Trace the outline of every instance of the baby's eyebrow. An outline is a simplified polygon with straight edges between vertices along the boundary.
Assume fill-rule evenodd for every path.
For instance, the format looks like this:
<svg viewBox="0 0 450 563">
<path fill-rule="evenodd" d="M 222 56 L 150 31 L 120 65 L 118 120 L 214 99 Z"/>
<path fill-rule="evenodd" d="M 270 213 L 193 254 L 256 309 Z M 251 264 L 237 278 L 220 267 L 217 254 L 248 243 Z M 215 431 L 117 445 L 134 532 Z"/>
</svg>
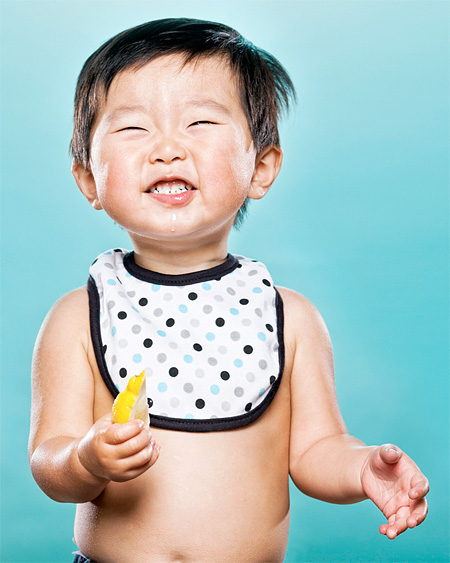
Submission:
<svg viewBox="0 0 450 563">
<path fill-rule="evenodd" d="M 147 111 L 143 105 L 137 104 L 135 105 L 125 105 L 117 107 L 107 114 L 106 118 L 108 122 L 119 117 L 123 114 L 140 112 L 141 113 L 146 113 Z"/>
<path fill-rule="evenodd" d="M 201 99 L 199 100 L 192 100 L 188 101 L 186 105 L 192 107 L 198 107 L 200 108 L 205 107 L 217 110 L 229 116 L 231 113 L 228 107 L 219 102 L 212 99 Z"/>
</svg>

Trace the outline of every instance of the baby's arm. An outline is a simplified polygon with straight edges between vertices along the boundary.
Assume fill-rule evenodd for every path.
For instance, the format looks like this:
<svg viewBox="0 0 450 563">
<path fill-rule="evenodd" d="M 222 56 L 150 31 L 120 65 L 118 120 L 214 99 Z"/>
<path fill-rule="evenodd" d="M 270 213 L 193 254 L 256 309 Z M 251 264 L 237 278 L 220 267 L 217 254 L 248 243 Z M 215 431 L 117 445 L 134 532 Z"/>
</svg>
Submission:
<svg viewBox="0 0 450 563">
<path fill-rule="evenodd" d="M 57 501 L 81 503 L 92 500 L 99 495 L 110 481 L 126 481 L 143 473 L 157 460 L 159 449 L 153 442 L 150 431 L 138 420 L 122 424 L 113 424 L 109 413 L 100 417 L 94 415 L 94 359 L 90 340 L 88 300 L 86 289 L 80 289 L 68 294 L 55 305 L 45 320 L 37 341 L 33 360 L 32 383 L 32 405 L 29 456 L 31 470 L 37 483 L 48 496 Z"/>
<path fill-rule="evenodd" d="M 392 539 L 409 527 L 413 527 L 422 522 L 428 512 L 425 497 L 428 491 L 428 482 L 413 461 L 394 446 L 369 447 L 348 434 L 340 413 L 335 393 L 333 357 L 330 339 L 324 323 L 318 312 L 306 299 L 292 291 L 281 289 L 285 312 L 286 356 L 292 362 L 291 373 L 291 419 L 290 474 L 297 487 L 309 496 L 333 503 L 351 503 L 371 498 L 388 519 L 388 523 L 380 526 L 380 532 Z"/>
</svg>

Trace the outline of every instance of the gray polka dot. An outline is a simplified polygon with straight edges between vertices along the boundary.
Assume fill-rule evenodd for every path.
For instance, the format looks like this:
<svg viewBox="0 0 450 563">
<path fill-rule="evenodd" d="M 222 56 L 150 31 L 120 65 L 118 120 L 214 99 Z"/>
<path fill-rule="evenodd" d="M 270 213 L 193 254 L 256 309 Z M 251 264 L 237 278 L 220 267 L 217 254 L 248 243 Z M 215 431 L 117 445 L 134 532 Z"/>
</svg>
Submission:
<svg viewBox="0 0 450 563">
<path fill-rule="evenodd" d="M 232 288 L 230 287 L 229 286 L 226 290 L 228 294 L 233 296 L 236 295 L 236 291 Z"/>
<path fill-rule="evenodd" d="M 238 341 L 240 338 L 240 333 L 236 331 L 233 331 L 230 335 L 231 340 L 234 341 Z"/>
<path fill-rule="evenodd" d="M 213 419 L 214 419 L 218 418 L 217 415 L 211 415 L 210 418 Z"/>
<path fill-rule="evenodd" d="M 151 324 L 152 322 L 150 319 L 143 317 L 143 321 L 147 323 L 147 324 Z"/>
<path fill-rule="evenodd" d="M 231 406 L 229 402 L 228 401 L 224 401 L 221 406 L 222 406 L 222 410 L 225 412 L 228 412 L 230 410 Z"/>
<path fill-rule="evenodd" d="M 173 295 L 170 293 L 165 293 L 163 297 L 163 300 L 167 302 L 171 301 L 173 299 Z"/>
<path fill-rule="evenodd" d="M 190 323 L 192 327 L 196 328 L 200 326 L 200 321 L 197 319 L 194 318 L 190 320 Z"/>
<path fill-rule="evenodd" d="M 205 374 L 204 370 L 200 368 L 199 368 L 195 370 L 195 375 L 199 378 L 203 378 Z"/>
<path fill-rule="evenodd" d="M 244 280 L 237 280 L 237 282 L 236 282 L 238 287 L 245 287 L 246 284 Z"/>
<path fill-rule="evenodd" d="M 208 358 L 208 364 L 212 366 L 216 366 L 218 362 L 216 358 L 212 357 Z"/>
<path fill-rule="evenodd" d="M 111 269 L 115 269 L 114 268 L 113 264 L 105 262 L 104 266 L 107 268 Z"/>
<path fill-rule="evenodd" d="M 192 392 L 194 388 L 192 384 L 190 383 L 185 383 L 183 387 L 183 390 L 187 393 L 192 393 Z"/>
<path fill-rule="evenodd" d="M 108 310 L 112 309 L 115 305 L 115 302 L 111 300 L 107 302 L 107 306 Z"/>
<path fill-rule="evenodd" d="M 241 387 L 236 387 L 234 391 L 235 396 L 238 397 L 242 397 L 244 393 L 244 389 Z"/>
<path fill-rule="evenodd" d="M 132 297 L 136 296 L 135 295 L 135 291 L 128 291 L 127 294 L 127 296 Z"/>
<path fill-rule="evenodd" d="M 182 338 L 186 339 L 190 337 L 190 332 L 187 330 L 182 330 L 180 334 Z"/>
<path fill-rule="evenodd" d="M 246 378 L 249 382 L 253 382 L 255 379 L 255 374 L 251 372 L 249 372 L 246 374 Z"/>
<path fill-rule="evenodd" d="M 257 270 L 250 270 L 252 271 L 248 272 L 248 276 L 253 276 L 257 274 Z"/>
<path fill-rule="evenodd" d="M 133 334 L 139 334 L 141 331 L 142 330 L 140 325 L 134 325 L 133 324 L 132 329 Z"/>
<path fill-rule="evenodd" d="M 111 358 L 111 362 L 114 366 L 117 362 L 117 358 L 114 354 Z"/>
<path fill-rule="evenodd" d="M 228 350 L 225 346 L 222 345 L 218 347 L 218 352 L 221 354 L 227 354 Z"/>
<path fill-rule="evenodd" d="M 128 341 L 125 339 L 120 339 L 118 342 L 118 347 L 122 349 L 126 348 L 128 345 Z"/>
<path fill-rule="evenodd" d="M 205 305 L 203 308 L 203 312 L 206 314 L 208 314 L 212 312 L 213 310 L 212 306 L 210 305 Z"/>
<path fill-rule="evenodd" d="M 279 349 L 279 344 L 277 343 L 275 343 L 273 347 L 274 352 L 277 352 Z"/>
<path fill-rule="evenodd" d="M 118 295 L 123 298 L 126 298 L 126 295 L 124 291 L 118 291 Z"/>
<path fill-rule="evenodd" d="M 156 308 L 158 309 L 155 309 L 153 313 L 155 317 L 159 317 L 162 316 L 163 312 L 164 311 L 160 308 Z"/>
<path fill-rule="evenodd" d="M 264 360 L 260 360 L 258 364 L 260 368 L 261 369 L 263 370 L 267 369 L 267 362 Z"/>
<path fill-rule="evenodd" d="M 178 398 L 174 397 L 173 396 L 170 400 L 170 406 L 174 408 L 177 408 L 180 404 L 180 400 Z"/>
<path fill-rule="evenodd" d="M 169 342 L 169 348 L 173 349 L 177 349 L 178 348 L 178 344 L 175 342 Z"/>
<path fill-rule="evenodd" d="M 219 302 L 223 302 L 224 300 L 224 298 L 220 295 L 216 295 L 215 294 L 214 299 Z"/>
<path fill-rule="evenodd" d="M 167 359 L 167 357 L 165 353 L 159 353 L 157 356 L 157 361 L 160 363 L 164 363 Z"/>
<path fill-rule="evenodd" d="M 250 319 L 246 318 L 247 319 L 243 319 L 241 322 L 243 326 L 248 327 L 252 325 L 252 323 Z"/>
<path fill-rule="evenodd" d="M 145 370 L 145 374 L 146 378 L 151 377 L 153 374 L 153 369 L 149 367 L 146 367 Z"/>
<path fill-rule="evenodd" d="M 261 309 L 260 308 L 256 308 L 255 310 L 255 314 L 259 317 L 261 318 L 263 315 L 263 313 Z"/>
</svg>

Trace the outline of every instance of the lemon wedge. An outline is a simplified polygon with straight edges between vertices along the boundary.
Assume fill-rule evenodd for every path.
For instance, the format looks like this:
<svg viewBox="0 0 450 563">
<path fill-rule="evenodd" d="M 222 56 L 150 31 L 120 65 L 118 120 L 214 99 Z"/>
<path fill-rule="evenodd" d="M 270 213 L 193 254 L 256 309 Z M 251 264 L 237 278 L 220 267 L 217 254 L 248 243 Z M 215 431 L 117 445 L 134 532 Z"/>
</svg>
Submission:
<svg viewBox="0 0 450 563">
<path fill-rule="evenodd" d="M 149 423 L 149 417 L 147 405 L 145 378 L 145 370 L 139 375 L 133 376 L 129 381 L 125 390 L 120 393 L 116 398 L 113 404 L 112 411 L 112 418 L 115 423 L 124 423 L 136 419 L 141 419 L 148 427 Z"/>
</svg>

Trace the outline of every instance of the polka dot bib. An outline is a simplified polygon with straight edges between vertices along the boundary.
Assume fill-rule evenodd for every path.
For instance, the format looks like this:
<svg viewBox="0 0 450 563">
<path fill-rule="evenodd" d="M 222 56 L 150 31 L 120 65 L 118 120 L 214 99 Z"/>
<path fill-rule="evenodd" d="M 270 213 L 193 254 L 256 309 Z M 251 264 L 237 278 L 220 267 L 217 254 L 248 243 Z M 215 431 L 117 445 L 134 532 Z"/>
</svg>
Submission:
<svg viewBox="0 0 450 563">
<path fill-rule="evenodd" d="M 242 427 L 256 420 L 271 402 L 280 384 L 284 361 L 282 302 L 267 269 L 262 263 L 240 256 L 229 255 L 224 263 L 211 269 L 180 275 L 166 275 L 144 269 L 135 263 L 133 252 L 116 249 L 101 254 L 91 266 L 88 284 L 92 340 L 100 372 L 113 397 L 126 388 L 128 379 L 145 369 L 148 403 L 152 426 L 174 430 L 201 431 L 227 430 Z"/>
</svg>

